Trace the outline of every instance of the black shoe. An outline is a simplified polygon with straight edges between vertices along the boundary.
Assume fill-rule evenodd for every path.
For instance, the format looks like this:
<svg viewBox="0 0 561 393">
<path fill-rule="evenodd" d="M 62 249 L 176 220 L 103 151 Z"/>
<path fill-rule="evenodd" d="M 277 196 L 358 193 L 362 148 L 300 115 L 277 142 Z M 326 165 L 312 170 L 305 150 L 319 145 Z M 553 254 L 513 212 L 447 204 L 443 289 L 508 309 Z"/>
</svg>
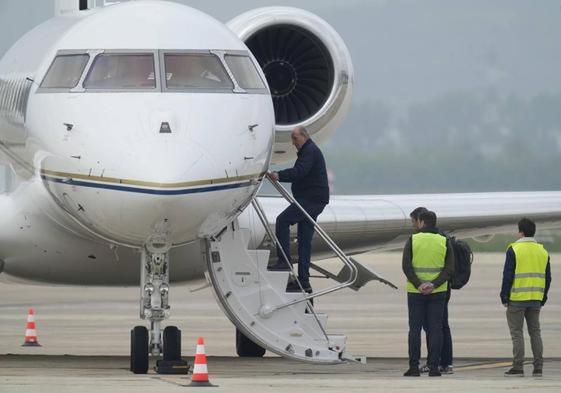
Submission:
<svg viewBox="0 0 561 393">
<path fill-rule="evenodd" d="M 534 377 L 542 377 L 542 369 L 538 369 L 534 368 L 532 375 Z"/>
<path fill-rule="evenodd" d="M 518 377 L 524 377 L 524 371 L 522 370 L 516 370 L 518 369 L 511 368 L 511 369 L 505 372 L 504 375 L 505 377 L 509 377 L 513 376 Z"/>
<path fill-rule="evenodd" d="M 418 368 L 419 367 L 410 367 L 403 375 L 403 376 L 408 377 L 420 377 L 420 372 Z"/>
<path fill-rule="evenodd" d="M 438 368 L 432 368 L 434 369 L 430 369 L 428 375 L 430 377 L 440 377 L 442 375 Z"/>
<path fill-rule="evenodd" d="M 295 281 L 289 281 L 286 288 L 286 292 L 299 292 L 301 291 L 299 286 L 297 282 Z"/>
<path fill-rule="evenodd" d="M 287 263 L 283 262 L 278 262 L 275 264 L 267 267 L 268 272 L 269 271 L 290 271 L 291 269 Z"/>
<path fill-rule="evenodd" d="M 293 281 L 288 283 L 286 290 L 286 292 L 290 292 L 293 293 L 297 292 L 301 292 L 302 290 L 296 281 Z M 312 288 L 310 284 L 302 284 L 302 287 L 306 293 L 311 294 L 312 292 Z"/>
<path fill-rule="evenodd" d="M 443 374 L 454 374 L 453 367 L 454 366 L 451 365 L 447 366 L 441 366 L 439 367 L 439 371 Z"/>
</svg>

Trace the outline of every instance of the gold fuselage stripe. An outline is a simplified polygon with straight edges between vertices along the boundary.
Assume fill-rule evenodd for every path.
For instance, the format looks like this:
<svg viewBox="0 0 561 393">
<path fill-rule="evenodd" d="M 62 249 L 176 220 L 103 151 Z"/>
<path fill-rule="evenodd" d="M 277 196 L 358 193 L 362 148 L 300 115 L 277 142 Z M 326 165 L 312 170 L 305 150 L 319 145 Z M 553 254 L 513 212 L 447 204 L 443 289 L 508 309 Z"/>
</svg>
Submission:
<svg viewBox="0 0 561 393">
<path fill-rule="evenodd" d="M 264 176 L 265 172 L 233 177 L 229 177 L 174 183 L 165 183 L 151 182 L 139 180 L 113 178 L 111 177 L 93 176 L 81 174 L 63 172 L 41 169 L 41 174 L 43 175 L 67 178 L 84 180 L 89 181 L 125 185 L 151 187 L 156 188 L 181 188 L 197 186 L 211 185 L 229 183 L 260 178 Z"/>
</svg>

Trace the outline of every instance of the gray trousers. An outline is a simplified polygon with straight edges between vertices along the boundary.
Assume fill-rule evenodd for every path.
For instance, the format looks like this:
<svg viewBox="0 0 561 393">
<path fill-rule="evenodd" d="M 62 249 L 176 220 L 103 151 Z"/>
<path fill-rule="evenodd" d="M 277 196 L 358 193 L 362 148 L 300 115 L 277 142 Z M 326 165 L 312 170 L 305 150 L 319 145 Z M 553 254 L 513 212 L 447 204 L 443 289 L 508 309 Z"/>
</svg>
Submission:
<svg viewBox="0 0 561 393">
<path fill-rule="evenodd" d="M 523 331 L 524 319 L 526 319 L 527 326 L 530 337 L 532 350 L 534 359 L 534 368 L 542 370 L 543 364 L 543 347 L 541 335 L 539 319 L 540 311 L 540 307 L 522 307 L 509 305 L 506 312 L 507 320 L 513 344 L 513 368 L 517 370 L 523 370 L 523 366 L 525 358 L 524 341 Z"/>
</svg>

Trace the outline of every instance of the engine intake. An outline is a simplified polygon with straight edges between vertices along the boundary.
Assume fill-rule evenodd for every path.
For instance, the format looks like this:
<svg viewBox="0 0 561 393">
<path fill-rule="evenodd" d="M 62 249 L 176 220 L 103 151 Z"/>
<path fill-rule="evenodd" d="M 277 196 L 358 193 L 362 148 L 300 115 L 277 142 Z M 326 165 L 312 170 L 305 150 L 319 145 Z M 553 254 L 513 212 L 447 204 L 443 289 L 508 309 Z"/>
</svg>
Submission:
<svg viewBox="0 0 561 393">
<path fill-rule="evenodd" d="M 273 163 L 281 163 L 294 159 L 296 151 L 291 145 L 290 132 L 296 126 L 305 126 L 316 142 L 321 143 L 328 139 L 340 124 L 348 111 L 352 94 L 353 72 L 352 62 L 347 48 L 342 39 L 332 27 L 319 17 L 306 11 L 289 7 L 266 7 L 249 11 L 230 21 L 228 25 L 246 44 L 260 65 L 267 80 L 273 101 L 276 120 L 276 130 Z"/>
<path fill-rule="evenodd" d="M 334 67 L 332 58 L 328 50 L 318 37 L 306 30 L 294 25 L 280 25 L 267 27 L 250 36 L 245 42 L 258 61 L 267 79 L 273 100 L 277 124 L 282 125 L 296 124 L 310 118 L 321 109 L 326 102 L 333 88 L 334 78 Z"/>
</svg>

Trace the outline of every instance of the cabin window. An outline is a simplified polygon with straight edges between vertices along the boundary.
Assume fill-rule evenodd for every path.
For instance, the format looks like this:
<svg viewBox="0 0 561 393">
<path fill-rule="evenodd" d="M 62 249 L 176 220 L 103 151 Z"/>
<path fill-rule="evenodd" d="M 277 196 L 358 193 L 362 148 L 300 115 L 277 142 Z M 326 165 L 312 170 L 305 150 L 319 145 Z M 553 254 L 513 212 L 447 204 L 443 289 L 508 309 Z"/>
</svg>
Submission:
<svg viewBox="0 0 561 393">
<path fill-rule="evenodd" d="M 10 192 L 14 189 L 15 185 L 15 174 L 11 166 L 5 163 L 0 163 L 0 194 L 5 194 Z"/>
<path fill-rule="evenodd" d="M 89 89 L 115 90 L 144 89 L 153 89 L 157 88 L 154 58 L 153 54 L 137 54 L 131 53 L 123 54 L 105 53 L 97 56 L 94 61 L 83 84 L 84 88 Z"/>
<path fill-rule="evenodd" d="M 225 55 L 225 61 L 233 74 L 240 87 L 245 90 L 264 89 L 266 88 L 255 66 L 250 57 L 237 55 Z"/>
<path fill-rule="evenodd" d="M 211 54 L 202 54 L 166 53 L 164 56 L 166 88 L 172 90 L 176 89 L 181 90 L 199 89 L 206 90 L 225 90 L 232 91 L 234 86 L 219 58 Z"/>
<path fill-rule="evenodd" d="M 40 86 L 42 88 L 60 88 L 69 89 L 73 88 L 77 85 L 84 70 L 89 60 L 89 54 L 70 54 L 56 56 Z"/>
</svg>

